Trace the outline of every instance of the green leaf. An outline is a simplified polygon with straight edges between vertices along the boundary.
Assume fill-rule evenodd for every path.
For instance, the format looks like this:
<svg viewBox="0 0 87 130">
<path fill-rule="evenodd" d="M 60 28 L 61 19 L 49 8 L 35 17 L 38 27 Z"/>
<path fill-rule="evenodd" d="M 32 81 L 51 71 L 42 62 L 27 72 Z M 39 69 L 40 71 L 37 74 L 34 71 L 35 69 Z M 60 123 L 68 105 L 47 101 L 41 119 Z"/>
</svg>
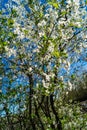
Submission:
<svg viewBox="0 0 87 130">
<path fill-rule="evenodd" d="M 43 36 L 44 40 L 47 40 L 47 38 L 46 34 Z"/>
<path fill-rule="evenodd" d="M 7 45 L 7 44 L 6 40 L 4 43 L 3 41 L 3 45 Z"/>
<path fill-rule="evenodd" d="M 59 6 L 58 2 L 50 2 L 48 3 L 54 7 L 54 8 L 58 8 Z"/>
<path fill-rule="evenodd" d="M 85 0 L 85 4 L 87 5 L 87 0 Z"/>
<path fill-rule="evenodd" d="M 67 11 L 62 11 L 61 14 L 63 17 L 66 13 L 67 15 Z"/>
<path fill-rule="evenodd" d="M 57 51 L 55 51 L 51 54 L 56 57 L 60 57 L 60 53 Z"/>
<path fill-rule="evenodd" d="M 28 35 L 29 30 L 28 32 L 28 30 L 24 30 L 25 35 Z"/>
<path fill-rule="evenodd" d="M 8 21 L 8 25 L 13 25 L 14 21 L 13 19 L 9 18 Z"/>
<path fill-rule="evenodd" d="M 58 3 L 53 3 L 53 7 L 58 8 L 59 7 Z"/>
</svg>

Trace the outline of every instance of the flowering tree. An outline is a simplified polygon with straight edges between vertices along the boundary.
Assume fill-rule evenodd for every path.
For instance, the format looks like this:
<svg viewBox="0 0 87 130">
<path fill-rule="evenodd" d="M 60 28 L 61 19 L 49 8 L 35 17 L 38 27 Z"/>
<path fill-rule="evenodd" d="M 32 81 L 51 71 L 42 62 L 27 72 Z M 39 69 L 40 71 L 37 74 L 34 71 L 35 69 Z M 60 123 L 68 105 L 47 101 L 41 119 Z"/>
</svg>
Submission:
<svg viewBox="0 0 87 130">
<path fill-rule="evenodd" d="M 67 95 L 72 89 L 72 83 L 69 79 L 67 83 L 63 77 L 58 75 L 61 67 L 65 68 L 69 75 L 70 66 L 72 59 L 71 55 L 74 51 L 76 55 L 75 60 L 77 59 L 82 50 L 82 49 L 86 48 L 86 16 L 87 14 L 85 8 L 81 8 L 85 6 L 85 2 L 80 2 L 80 0 L 75 1 L 67 0 L 57 0 L 59 1 L 53 0 L 50 2 L 46 0 L 45 4 L 38 2 L 34 0 L 30 1 L 26 0 L 24 3 L 19 0 L 17 0 L 13 6 L 12 5 L 12 10 L 9 15 L 5 19 L 4 24 L 5 22 L 6 28 L 2 22 L 1 24 L 2 30 L 5 30 L 5 32 L 1 37 L 4 41 L 2 46 L 3 46 L 5 52 L 3 52 L 2 57 L 3 57 L 2 62 L 4 66 L 3 72 L 5 77 L 9 83 L 5 90 L 5 94 L 1 94 L 1 99 L 2 114 L 5 113 L 7 119 L 2 117 L 1 120 L 5 121 L 9 129 L 26 129 L 35 130 L 39 129 L 46 130 L 44 129 L 51 130 L 56 130 L 69 129 L 73 128 L 78 129 L 85 126 L 87 124 L 81 125 L 83 123 L 79 123 L 81 118 L 83 122 L 85 115 L 84 117 L 78 117 L 78 113 L 80 113 L 80 110 L 78 106 L 73 107 L 69 105 L 67 107 L 66 102 L 69 101 L 64 100 Z M 75 120 L 74 113 L 78 119 L 79 126 L 75 124 Z M 65 118 L 67 114 L 65 111 L 70 110 L 68 118 Z M 6 128 L 2 121 L 1 125 L 2 129 Z M 73 121 L 68 122 L 68 120 L 73 118 Z M 6 61 L 7 65 L 4 65 Z"/>
</svg>

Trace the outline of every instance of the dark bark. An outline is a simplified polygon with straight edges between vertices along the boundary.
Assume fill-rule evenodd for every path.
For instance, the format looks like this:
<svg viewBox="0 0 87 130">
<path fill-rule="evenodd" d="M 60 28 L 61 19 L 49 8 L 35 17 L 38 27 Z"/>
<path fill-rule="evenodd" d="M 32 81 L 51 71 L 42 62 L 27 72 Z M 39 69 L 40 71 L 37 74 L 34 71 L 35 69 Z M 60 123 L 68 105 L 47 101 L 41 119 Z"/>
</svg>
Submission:
<svg viewBox="0 0 87 130">
<path fill-rule="evenodd" d="M 50 96 L 45 96 L 45 98 L 43 104 L 41 104 L 40 108 L 42 109 L 43 113 L 46 117 L 47 119 L 48 117 L 51 121 L 52 119 L 50 112 L 51 112 L 50 110 L 50 106 L 49 102 L 50 104 L 49 97 Z M 53 123 L 50 124 L 52 129 L 54 130 L 55 129 L 55 125 L 54 127 Z"/>
<path fill-rule="evenodd" d="M 38 100 L 38 107 L 37 105 L 38 109 L 39 109 L 43 103 L 45 98 L 45 97 L 46 96 L 42 95 L 40 103 Z"/>
<path fill-rule="evenodd" d="M 45 130 L 44 125 L 39 115 L 38 108 L 36 102 L 34 102 L 35 108 L 35 113 L 38 118 L 38 122 L 39 121 L 41 125 L 41 129 L 44 130 Z"/>
<path fill-rule="evenodd" d="M 22 120 L 20 114 L 18 118 L 20 126 L 20 130 L 24 130 L 22 128 Z"/>
<path fill-rule="evenodd" d="M 9 130 L 14 130 L 13 124 L 11 119 L 10 118 L 9 113 L 7 107 L 8 106 L 4 106 L 4 109 L 6 113 L 7 121 Z"/>
<path fill-rule="evenodd" d="M 49 106 L 49 97 L 47 96 L 46 95 L 45 100 L 44 108 L 47 116 L 51 119 Z"/>
<path fill-rule="evenodd" d="M 33 85 L 34 81 L 33 80 L 33 75 L 31 74 L 26 75 L 28 76 L 29 80 L 29 119 L 31 123 L 32 127 L 32 130 L 36 130 L 36 127 L 33 119 L 32 118 L 32 104 L 33 90 Z"/>
<path fill-rule="evenodd" d="M 58 130 L 62 130 L 62 125 L 60 119 L 56 110 L 55 109 L 53 98 L 53 94 L 51 94 L 50 97 L 50 102 L 51 108 L 56 120 L 57 128 Z"/>
<path fill-rule="evenodd" d="M 49 117 L 50 120 L 52 120 L 50 113 L 51 112 L 50 109 L 50 103 L 49 105 L 50 101 L 49 96 L 46 96 L 45 108 L 46 116 Z M 51 123 L 51 128 L 54 129 L 55 129 L 55 125 L 54 127 L 53 123 Z"/>
</svg>

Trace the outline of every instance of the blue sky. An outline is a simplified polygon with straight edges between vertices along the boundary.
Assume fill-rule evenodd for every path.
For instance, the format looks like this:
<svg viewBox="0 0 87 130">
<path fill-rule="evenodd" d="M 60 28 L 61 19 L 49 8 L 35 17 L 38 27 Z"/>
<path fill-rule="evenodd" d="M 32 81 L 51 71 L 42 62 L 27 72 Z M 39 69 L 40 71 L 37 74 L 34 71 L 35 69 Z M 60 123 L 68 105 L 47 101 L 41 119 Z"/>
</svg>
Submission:
<svg viewBox="0 0 87 130">
<path fill-rule="evenodd" d="M 7 0 L 0 0 L 0 8 L 5 7 L 5 4 L 9 1 Z"/>
<path fill-rule="evenodd" d="M 77 62 L 74 62 L 71 64 L 70 74 L 77 73 L 79 75 L 82 74 L 82 73 L 87 72 L 87 61 L 86 61 L 87 55 L 86 52 L 83 51 Z M 8 0 L 2 0 L 0 1 L 0 5 L 1 7 L 5 7 L 5 5 L 8 2 Z M 65 73 L 65 70 L 64 69 L 62 69 L 62 74 Z M 42 3 L 45 3 L 46 0 L 41 0 Z M 17 79 L 17 82 L 21 82 L 21 81 L 19 81 L 20 78 L 19 79 Z M 10 0 L 9 0 L 10 1 Z M 74 55 L 75 56 L 75 55 Z"/>
<path fill-rule="evenodd" d="M 87 56 L 85 52 L 84 54 L 81 55 L 78 61 L 79 62 L 74 62 L 71 66 L 71 68 L 74 68 L 72 69 L 71 70 L 71 73 L 75 72 L 75 70 L 79 71 L 83 71 L 87 70 L 86 68 L 87 66 L 87 61 L 82 59 L 84 58 L 82 57 L 85 57 L 85 60 Z M 11 0 L 10 0 L 0 0 L 0 7 L 2 7 L 7 8 L 5 6 L 6 3 L 7 5 L 8 1 L 11 2 Z M 47 1 L 45 0 L 38 0 L 42 3 L 45 3 Z M 78 31 L 79 30 L 75 31 L 78 32 Z M 81 70 L 80 68 L 81 66 Z M 8 9 L 6 9 L 6 10 L 7 10 Z"/>
</svg>

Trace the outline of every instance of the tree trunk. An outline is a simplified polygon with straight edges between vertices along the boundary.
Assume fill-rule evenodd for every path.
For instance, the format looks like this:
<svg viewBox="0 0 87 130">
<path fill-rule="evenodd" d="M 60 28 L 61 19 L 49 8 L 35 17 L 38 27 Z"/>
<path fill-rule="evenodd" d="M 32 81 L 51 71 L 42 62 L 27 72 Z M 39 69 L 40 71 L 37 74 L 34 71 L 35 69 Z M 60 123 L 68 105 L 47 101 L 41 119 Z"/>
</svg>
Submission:
<svg viewBox="0 0 87 130">
<path fill-rule="evenodd" d="M 57 128 L 58 130 L 62 130 L 62 125 L 60 119 L 56 110 L 55 109 L 53 98 L 53 94 L 51 94 L 50 97 L 50 103 L 52 111 L 55 117 Z"/>
</svg>

